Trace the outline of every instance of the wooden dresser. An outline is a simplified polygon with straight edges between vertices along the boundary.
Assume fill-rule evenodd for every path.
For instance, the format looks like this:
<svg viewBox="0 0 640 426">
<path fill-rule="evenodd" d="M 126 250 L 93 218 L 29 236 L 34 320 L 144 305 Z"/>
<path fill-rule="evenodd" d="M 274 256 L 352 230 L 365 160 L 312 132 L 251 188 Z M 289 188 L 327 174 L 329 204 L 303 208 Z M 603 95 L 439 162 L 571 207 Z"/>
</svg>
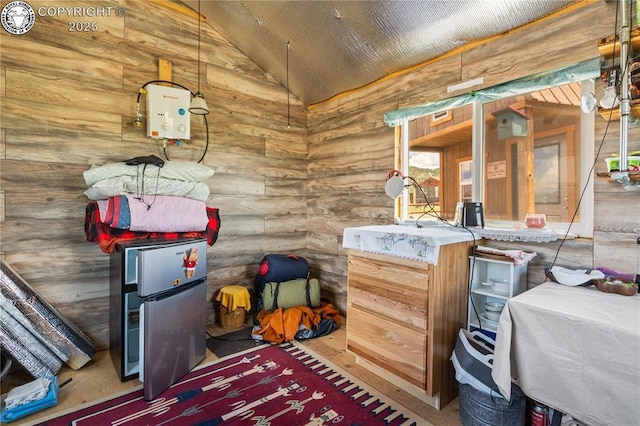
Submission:
<svg viewBox="0 0 640 426">
<path fill-rule="evenodd" d="M 468 288 L 468 259 L 473 243 L 469 242 L 441 245 L 437 265 L 386 255 L 350 250 L 348 256 L 347 350 L 356 355 L 358 363 L 388 381 L 439 409 L 457 397 L 457 384 L 454 371 L 450 358 L 460 329 L 466 327 Z"/>
</svg>

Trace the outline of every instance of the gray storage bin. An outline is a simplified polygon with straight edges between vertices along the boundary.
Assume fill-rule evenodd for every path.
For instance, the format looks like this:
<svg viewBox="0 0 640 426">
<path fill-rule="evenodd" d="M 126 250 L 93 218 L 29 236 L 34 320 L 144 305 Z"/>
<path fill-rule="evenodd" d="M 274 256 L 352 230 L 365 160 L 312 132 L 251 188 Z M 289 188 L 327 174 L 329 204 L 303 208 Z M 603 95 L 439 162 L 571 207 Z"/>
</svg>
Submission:
<svg viewBox="0 0 640 426">
<path fill-rule="evenodd" d="M 523 395 L 512 395 L 511 401 L 508 401 L 499 394 L 494 393 L 488 394 L 476 389 L 472 385 L 466 384 L 458 383 L 459 398 L 460 419 L 463 426 L 512 426 L 525 425 L 527 398 Z"/>
<path fill-rule="evenodd" d="M 512 386 L 511 401 L 507 401 L 500 393 L 491 376 L 493 357 L 494 340 L 479 332 L 471 332 L 461 329 L 451 359 L 456 371 L 456 378 L 458 383 L 460 418 L 463 426 L 517 426 L 525 424 L 527 398 L 517 386 Z"/>
</svg>

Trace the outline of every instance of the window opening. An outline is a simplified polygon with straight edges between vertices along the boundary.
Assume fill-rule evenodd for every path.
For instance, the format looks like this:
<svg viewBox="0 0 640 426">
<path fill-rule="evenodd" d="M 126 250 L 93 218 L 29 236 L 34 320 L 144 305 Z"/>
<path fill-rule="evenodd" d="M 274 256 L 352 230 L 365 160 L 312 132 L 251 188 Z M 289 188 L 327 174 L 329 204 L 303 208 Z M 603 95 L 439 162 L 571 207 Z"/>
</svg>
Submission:
<svg viewBox="0 0 640 426">
<path fill-rule="evenodd" d="M 527 213 L 545 213 L 549 227 L 562 231 L 567 229 L 574 214 L 578 208 L 571 230 L 583 236 L 591 236 L 592 230 L 583 209 L 592 209 L 592 197 L 587 197 L 577 209 L 580 192 L 586 183 L 593 156 L 594 114 L 581 113 L 580 104 L 583 82 L 572 82 L 566 84 L 533 87 L 531 92 L 511 96 L 495 97 L 490 101 L 476 104 L 472 103 L 425 115 L 405 122 L 400 133 L 406 137 L 403 147 L 408 168 L 400 167 L 417 181 L 424 192 L 424 197 L 411 185 L 407 186 L 408 196 L 401 200 L 399 217 L 404 220 L 421 218 L 428 204 L 443 219 L 452 220 L 455 216 L 457 202 L 482 201 L 487 226 L 506 227 L 521 226 Z M 584 82 L 589 90 L 593 90 L 593 80 Z M 474 140 L 474 134 L 481 135 L 482 141 Z"/>
<path fill-rule="evenodd" d="M 416 185 L 409 185 L 407 189 L 408 191 L 408 219 L 417 219 L 426 212 L 437 213 L 441 213 L 440 204 L 440 186 L 441 178 L 440 173 L 441 153 L 437 150 L 428 150 L 422 151 L 415 150 L 409 152 L 409 175 L 415 179 Z M 420 186 L 420 191 L 416 186 Z"/>
</svg>

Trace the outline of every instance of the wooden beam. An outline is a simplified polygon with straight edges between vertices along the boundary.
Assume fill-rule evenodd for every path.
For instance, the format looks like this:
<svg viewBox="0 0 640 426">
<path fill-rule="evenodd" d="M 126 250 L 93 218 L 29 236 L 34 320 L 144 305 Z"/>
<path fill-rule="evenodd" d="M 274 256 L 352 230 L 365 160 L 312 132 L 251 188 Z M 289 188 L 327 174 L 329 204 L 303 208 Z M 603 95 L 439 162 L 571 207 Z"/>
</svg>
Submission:
<svg viewBox="0 0 640 426">
<path fill-rule="evenodd" d="M 170 61 L 162 59 L 158 59 L 158 79 L 166 81 L 172 81 L 172 64 Z M 169 86 L 169 84 L 162 83 L 162 85 Z"/>
<path fill-rule="evenodd" d="M 437 147 L 445 147 L 465 142 L 471 143 L 472 133 L 472 120 L 466 120 L 466 121 L 458 123 L 440 130 L 435 131 L 410 140 L 410 146 L 412 150 L 417 149 L 418 146 Z"/>
<path fill-rule="evenodd" d="M 533 119 L 527 119 L 526 123 L 527 125 L 527 135 L 525 141 L 525 149 L 524 156 L 525 160 L 524 164 L 525 172 L 526 209 L 524 213 L 535 213 L 535 184 L 534 137 Z M 522 112 L 528 117 L 532 117 L 531 108 L 525 108 Z M 522 216 L 518 219 L 523 220 L 522 212 L 518 213 Z"/>
<path fill-rule="evenodd" d="M 602 56 L 606 59 L 614 59 L 614 63 L 617 58 L 613 58 L 614 52 L 619 54 L 620 48 L 620 39 L 618 33 L 605 38 L 601 40 L 598 44 L 598 48 Z M 636 28 L 630 32 L 630 46 L 633 52 L 640 52 L 640 29 Z"/>
<path fill-rule="evenodd" d="M 149 0 L 153 3 L 179 13 L 186 16 L 196 19 L 200 19 L 201 22 L 205 22 L 207 18 L 185 4 L 181 2 L 175 2 L 168 0 Z"/>
</svg>

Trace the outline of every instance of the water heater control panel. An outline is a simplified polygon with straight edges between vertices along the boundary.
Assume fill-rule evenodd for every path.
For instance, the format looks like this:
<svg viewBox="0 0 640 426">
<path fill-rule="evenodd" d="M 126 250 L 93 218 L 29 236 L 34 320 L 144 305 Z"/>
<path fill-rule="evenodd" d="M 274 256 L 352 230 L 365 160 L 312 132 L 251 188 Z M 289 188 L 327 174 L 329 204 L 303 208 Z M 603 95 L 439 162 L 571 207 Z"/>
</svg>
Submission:
<svg viewBox="0 0 640 426">
<path fill-rule="evenodd" d="M 190 105 L 191 97 L 191 91 L 157 85 L 148 85 L 146 89 L 147 111 L 147 136 L 152 138 L 161 139 L 171 139 L 186 140 L 190 139 L 190 114 L 188 110 Z"/>
</svg>

